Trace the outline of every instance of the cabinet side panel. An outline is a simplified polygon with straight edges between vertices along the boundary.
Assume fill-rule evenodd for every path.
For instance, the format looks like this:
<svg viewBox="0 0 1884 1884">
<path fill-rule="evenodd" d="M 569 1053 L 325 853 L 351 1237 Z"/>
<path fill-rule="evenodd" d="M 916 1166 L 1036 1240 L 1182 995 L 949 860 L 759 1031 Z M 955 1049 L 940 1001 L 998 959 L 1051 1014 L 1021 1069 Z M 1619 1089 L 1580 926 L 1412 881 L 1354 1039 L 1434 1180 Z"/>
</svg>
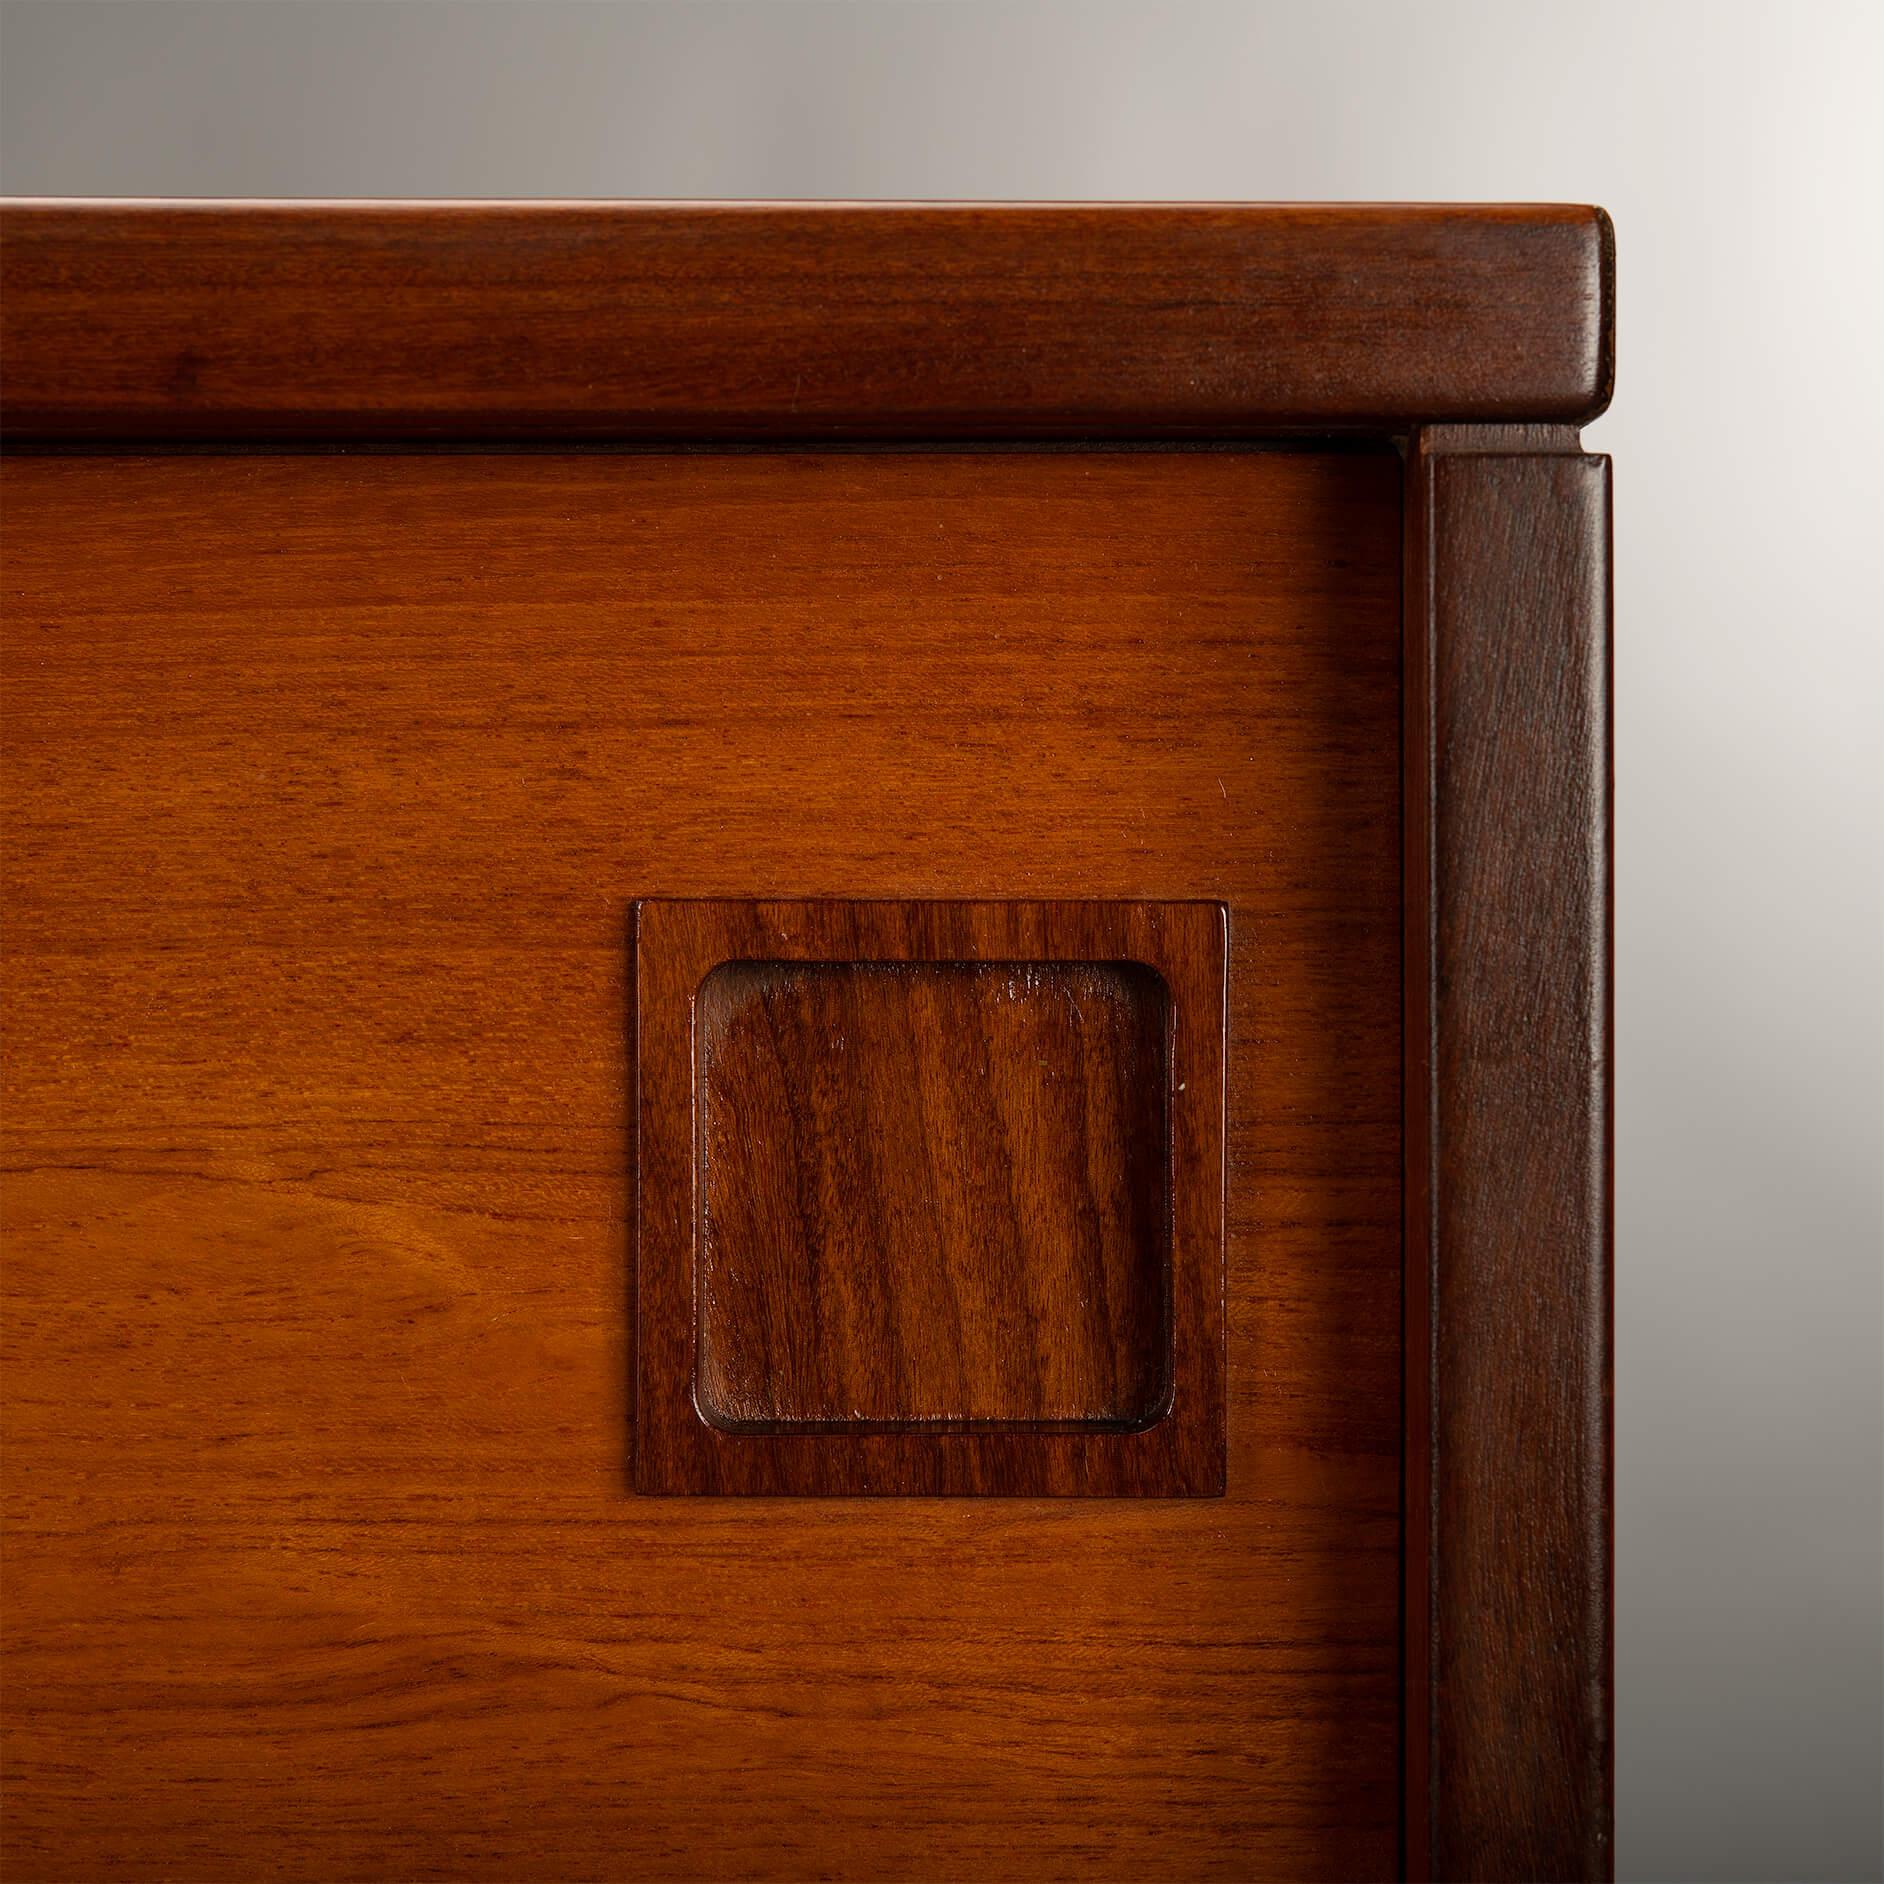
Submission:
<svg viewBox="0 0 1884 1884">
<path fill-rule="evenodd" d="M 1513 451 L 1468 434 L 1415 442 L 1409 488 L 1409 883 L 1409 1414 L 1409 1847 L 1409 1868 L 1450 1879 L 1606 1877 L 1610 1862 L 1610 1411 L 1608 463 L 1535 438 Z"/>
</svg>

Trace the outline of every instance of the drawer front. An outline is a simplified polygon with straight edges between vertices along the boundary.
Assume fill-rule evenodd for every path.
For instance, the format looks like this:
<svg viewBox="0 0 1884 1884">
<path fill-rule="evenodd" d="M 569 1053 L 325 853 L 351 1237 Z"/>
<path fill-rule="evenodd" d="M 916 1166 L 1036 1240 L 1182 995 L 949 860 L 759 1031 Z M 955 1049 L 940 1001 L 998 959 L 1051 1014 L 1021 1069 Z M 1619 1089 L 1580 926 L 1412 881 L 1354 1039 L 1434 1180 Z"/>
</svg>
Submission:
<svg viewBox="0 0 1884 1884">
<path fill-rule="evenodd" d="M 9 1838 L 34 1875 L 498 1874 L 552 1850 L 564 1875 L 1386 1875 L 1401 1862 L 1401 463 L 1388 449 L 968 450 L 92 456 L 9 460 L 7 743 Z"/>
</svg>

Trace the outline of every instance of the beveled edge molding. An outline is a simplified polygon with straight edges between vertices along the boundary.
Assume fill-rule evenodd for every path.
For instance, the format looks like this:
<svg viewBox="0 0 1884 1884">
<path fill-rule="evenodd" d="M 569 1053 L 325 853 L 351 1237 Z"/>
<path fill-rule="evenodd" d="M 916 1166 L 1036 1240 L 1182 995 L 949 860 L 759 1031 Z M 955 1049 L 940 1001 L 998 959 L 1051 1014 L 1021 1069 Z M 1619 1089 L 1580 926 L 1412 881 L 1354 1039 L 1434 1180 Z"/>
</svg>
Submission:
<svg viewBox="0 0 1884 1884">
<path fill-rule="evenodd" d="M 367 203 L 15 200 L 0 205 L 0 349 L 6 376 L 0 416 L 10 443 L 779 442 L 1245 438 L 1276 432 L 1400 431 L 1423 420 L 1586 422 L 1608 403 L 1613 366 L 1613 235 L 1602 210 L 1578 206 Z"/>
</svg>

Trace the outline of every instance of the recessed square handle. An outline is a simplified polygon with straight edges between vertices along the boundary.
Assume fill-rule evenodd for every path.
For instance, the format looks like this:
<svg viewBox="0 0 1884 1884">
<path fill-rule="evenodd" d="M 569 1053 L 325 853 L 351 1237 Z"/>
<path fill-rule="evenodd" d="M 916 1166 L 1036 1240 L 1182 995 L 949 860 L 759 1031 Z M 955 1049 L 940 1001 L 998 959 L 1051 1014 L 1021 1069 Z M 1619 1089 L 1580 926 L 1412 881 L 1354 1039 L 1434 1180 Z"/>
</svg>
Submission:
<svg viewBox="0 0 1884 1884">
<path fill-rule="evenodd" d="M 1212 904 L 645 903 L 638 912 L 639 1169 L 637 1483 L 643 1491 L 1211 1494 L 1223 1485 L 1222 1362 L 1224 911 Z"/>
</svg>

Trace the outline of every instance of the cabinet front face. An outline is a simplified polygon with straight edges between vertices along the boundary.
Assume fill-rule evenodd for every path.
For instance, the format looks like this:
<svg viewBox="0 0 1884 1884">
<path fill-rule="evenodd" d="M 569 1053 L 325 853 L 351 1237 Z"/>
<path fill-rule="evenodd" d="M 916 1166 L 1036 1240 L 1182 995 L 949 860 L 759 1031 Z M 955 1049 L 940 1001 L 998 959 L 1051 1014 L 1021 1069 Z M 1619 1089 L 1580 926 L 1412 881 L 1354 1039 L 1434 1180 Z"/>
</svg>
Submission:
<svg viewBox="0 0 1884 1884">
<path fill-rule="evenodd" d="M 8 1843 L 23 1876 L 1379 1876 L 1401 1862 L 1401 466 L 1390 450 L 971 450 L 84 455 L 6 463 Z"/>
</svg>

